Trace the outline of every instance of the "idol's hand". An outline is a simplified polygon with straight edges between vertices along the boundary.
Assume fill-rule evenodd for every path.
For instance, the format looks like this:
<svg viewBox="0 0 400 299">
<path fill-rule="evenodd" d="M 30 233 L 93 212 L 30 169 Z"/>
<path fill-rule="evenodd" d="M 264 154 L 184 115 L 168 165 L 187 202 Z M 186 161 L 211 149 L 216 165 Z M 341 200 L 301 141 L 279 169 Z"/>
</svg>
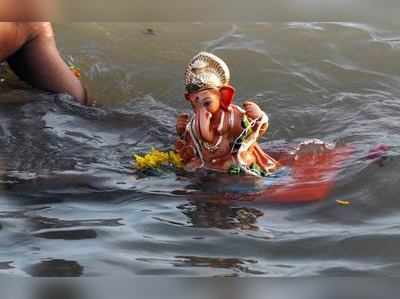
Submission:
<svg viewBox="0 0 400 299">
<path fill-rule="evenodd" d="M 193 147 L 192 146 L 187 144 L 184 140 L 178 138 L 176 141 L 175 147 L 176 151 L 180 156 L 182 159 L 184 163 L 186 163 L 195 157 L 196 157 L 196 154 Z"/>
<path fill-rule="evenodd" d="M 187 163 L 186 163 L 184 167 L 185 171 L 189 172 L 193 172 L 202 167 L 202 163 L 201 160 L 196 157 L 192 159 Z"/>
<path fill-rule="evenodd" d="M 178 135 L 181 136 L 183 135 L 186 129 L 186 127 L 189 121 L 189 116 L 187 113 L 183 113 L 178 116 L 176 126 L 176 130 Z"/>
<path fill-rule="evenodd" d="M 256 103 L 248 101 L 247 101 L 245 102 L 244 102 L 243 106 L 247 116 L 248 117 L 251 119 L 255 120 L 261 118 L 264 114 L 264 113 L 261 109 Z"/>
</svg>

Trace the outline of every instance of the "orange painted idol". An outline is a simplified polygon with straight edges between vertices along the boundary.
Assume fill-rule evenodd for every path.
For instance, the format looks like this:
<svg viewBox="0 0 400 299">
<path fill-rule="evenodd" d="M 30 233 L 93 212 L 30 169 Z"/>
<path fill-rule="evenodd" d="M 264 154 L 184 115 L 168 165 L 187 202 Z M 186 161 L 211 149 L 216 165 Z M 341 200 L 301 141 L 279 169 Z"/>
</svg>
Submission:
<svg viewBox="0 0 400 299">
<path fill-rule="evenodd" d="M 176 126 L 178 137 L 176 143 L 176 150 L 182 158 L 186 171 L 193 171 L 203 168 L 208 170 L 233 174 L 245 174 L 259 176 L 266 176 L 274 171 L 279 167 L 279 163 L 262 150 L 257 142 L 260 137 L 266 134 L 269 125 L 267 116 L 255 102 L 245 101 L 242 107 L 234 104 L 235 89 L 230 83 L 230 71 L 225 62 L 211 53 L 201 52 L 192 59 L 185 71 L 185 97 L 193 109 L 193 115 L 183 114 L 179 115 Z"/>
</svg>

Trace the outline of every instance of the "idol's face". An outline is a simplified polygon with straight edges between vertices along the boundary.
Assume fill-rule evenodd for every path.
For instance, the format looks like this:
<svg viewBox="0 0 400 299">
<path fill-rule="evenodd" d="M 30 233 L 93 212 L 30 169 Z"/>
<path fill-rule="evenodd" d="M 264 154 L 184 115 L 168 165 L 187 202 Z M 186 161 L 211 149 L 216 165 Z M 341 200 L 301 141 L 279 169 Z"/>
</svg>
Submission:
<svg viewBox="0 0 400 299">
<path fill-rule="evenodd" d="M 219 91 L 215 89 L 208 89 L 197 92 L 186 94 L 186 99 L 190 102 L 195 113 L 203 113 L 207 112 L 213 114 L 217 113 L 221 108 L 221 96 Z"/>
</svg>

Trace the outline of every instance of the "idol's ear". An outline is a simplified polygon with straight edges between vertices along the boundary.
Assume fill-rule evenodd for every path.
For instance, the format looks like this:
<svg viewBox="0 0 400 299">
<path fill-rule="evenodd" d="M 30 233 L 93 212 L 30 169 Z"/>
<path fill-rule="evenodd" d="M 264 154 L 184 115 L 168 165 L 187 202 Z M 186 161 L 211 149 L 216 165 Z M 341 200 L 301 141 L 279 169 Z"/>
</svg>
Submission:
<svg viewBox="0 0 400 299">
<path fill-rule="evenodd" d="M 232 103 L 235 93 L 235 89 L 230 85 L 226 85 L 226 86 L 220 88 L 219 90 L 221 97 L 221 105 L 224 110 L 227 110 L 231 103 Z"/>
<path fill-rule="evenodd" d="M 190 101 L 190 94 L 189 93 L 185 93 L 184 96 L 187 101 Z"/>
</svg>

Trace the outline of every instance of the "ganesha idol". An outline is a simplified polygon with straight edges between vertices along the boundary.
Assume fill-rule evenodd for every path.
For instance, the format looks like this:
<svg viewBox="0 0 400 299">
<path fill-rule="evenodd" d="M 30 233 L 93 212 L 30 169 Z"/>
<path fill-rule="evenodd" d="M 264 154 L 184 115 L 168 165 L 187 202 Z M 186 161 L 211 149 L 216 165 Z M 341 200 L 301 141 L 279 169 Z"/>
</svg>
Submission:
<svg viewBox="0 0 400 299">
<path fill-rule="evenodd" d="M 279 168 L 279 163 L 262 150 L 256 141 L 268 131 L 268 117 L 255 102 L 245 101 L 242 108 L 232 103 L 235 93 L 234 87 L 230 85 L 230 71 L 225 62 L 211 53 L 201 52 L 192 59 L 185 71 L 185 98 L 191 104 L 194 114 L 190 116 L 184 113 L 178 116 L 176 127 L 178 136 L 176 143 L 176 150 L 182 158 L 185 170 L 192 171 L 203 169 L 235 175 L 242 175 L 267 176 Z"/>
</svg>

